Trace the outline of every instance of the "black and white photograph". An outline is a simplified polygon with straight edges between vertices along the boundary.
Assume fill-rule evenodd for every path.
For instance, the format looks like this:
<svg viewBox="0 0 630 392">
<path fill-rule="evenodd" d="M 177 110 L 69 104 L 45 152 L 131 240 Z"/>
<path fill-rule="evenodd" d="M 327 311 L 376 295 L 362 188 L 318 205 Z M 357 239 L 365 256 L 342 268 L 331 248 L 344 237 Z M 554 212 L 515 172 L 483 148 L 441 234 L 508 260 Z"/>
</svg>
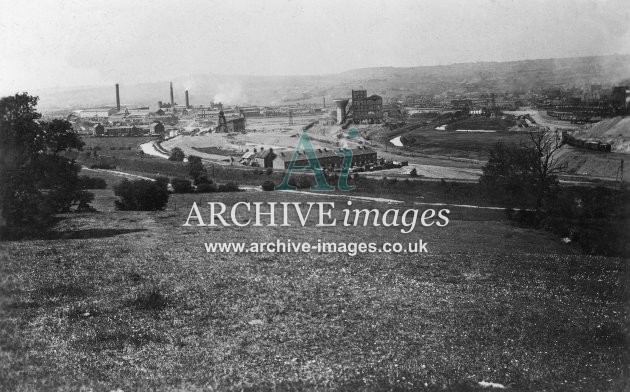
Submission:
<svg viewBox="0 0 630 392">
<path fill-rule="evenodd" d="M 630 161 L 630 60 L 630 3 L 626 0 L 137 0 L 0 0 L 0 392 L 281 391 L 473 391 L 630 392 Z"/>
</svg>

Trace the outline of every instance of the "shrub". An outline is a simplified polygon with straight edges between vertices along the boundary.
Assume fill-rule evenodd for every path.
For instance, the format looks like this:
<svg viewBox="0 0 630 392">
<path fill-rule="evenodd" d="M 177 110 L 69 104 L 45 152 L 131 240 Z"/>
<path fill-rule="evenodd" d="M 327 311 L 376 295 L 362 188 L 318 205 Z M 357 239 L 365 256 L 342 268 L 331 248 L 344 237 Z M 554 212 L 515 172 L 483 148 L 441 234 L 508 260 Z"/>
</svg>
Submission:
<svg viewBox="0 0 630 392">
<path fill-rule="evenodd" d="M 213 184 L 213 180 L 209 178 L 208 177 L 206 174 L 203 174 L 194 179 L 194 183 L 195 185 L 208 184 Z"/>
<path fill-rule="evenodd" d="M 306 176 L 300 176 L 297 182 L 297 187 L 300 189 L 305 189 L 309 188 L 313 186 L 313 183 L 310 177 Z"/>
<path fill-rule="evenodd" d="M 218 190 L 218 192 L 239 192 L 240 190 L 237 183 L 233 182 L 227 182 L 229 183 L 219 185 Z"/>
<path fill-rule="evenodd" d="M 113 170 L 117 168 L 115 167 L 117 166 L 106 163 L 98 163 L 90 166 L 91 169 L 98 169 Z"/>
<path fill-rule="evenodd" d="M 168 187 L 169 182 L 169 178 L 164 176 L 158 176 L 154 178 L 157 184 L 161 186 Z"/>
<path fill-rule="evenodd" d="M 271 175 L 273 173 L 273 169 L 271 168 L 267 168 L 266 173 L 267 175 Z"/>
<path fill-rule="evenodd" d="M 114 194 L 120 198 L 115 201 L 116 208 L 120 210 L 150 211 L 161 210 L 165 207 L 168 201 L 169 194 L 167 188 L 163 184 L 156 181 L 140 180 L 130 181 L 126 179 L 114 187 Z"/>
<path fill-rule="evenodd" d="M 175 193 L 192 193 L 194 190 L 190 181 L 186 179 L 178 178 L 174 178 L 171 180 L 171 184 Z"/>
<path fill-rule="evenodd" d="M 90 204 L 94 199 L 94 194 L 86 192 L 82 192 L 78 197 L 78 203 L 76 211 L 79 212 L 92 212 L 97 210 Z"/>
<path fill-rule="evenodd" d="M 215 184 L 211 183 L 202 183 L 198 185 L 196 191 L 199 193 L 208 193 L 217 192 L 218 190 L 217 186 Z"/>
<path fill-rule="evenodd" d="M 273 191 L 275 187 L 275 185 L 272 181 L 268 180 L 264 182 L 263 183 L 261 186 L 263 191 Z"/>
<path fill-rule="evenodd" d="M 82 190 L 83 189 L 105 189 L 107 188 L 107 184 L 105 180 L 101 178 L 90 177 L 88 176 L 83 175 L 79 177 L 79 184 Z"/>
<path fill-rule="evenodd" d="M 126 302 L 126 306 L 132 306 L 140 310 L 144 310 L 159 311 L 163 309 L 168 306 L 169 302 L 168 298 L 162 291 L 159 287 L 154 286 L 149 288 L 145 288 L 144 290 L 137 294 L 135 298 Z"/>
<path fill-rule="evenodd" d="M 168 159 L 172 161 L 176 161 L 181 162 L 184 160 L 185 156 L 184 152 L 180 149 L 181 148 L 176 147 L 171 150 L 171 153 Z"/>
<path fill-rule="evenodd" d="M 416 177 L 418 176 L 417 169 L 415 168 L 413 168 L 410 173 L 411 178 L 412 177 Z"/>
</svg>

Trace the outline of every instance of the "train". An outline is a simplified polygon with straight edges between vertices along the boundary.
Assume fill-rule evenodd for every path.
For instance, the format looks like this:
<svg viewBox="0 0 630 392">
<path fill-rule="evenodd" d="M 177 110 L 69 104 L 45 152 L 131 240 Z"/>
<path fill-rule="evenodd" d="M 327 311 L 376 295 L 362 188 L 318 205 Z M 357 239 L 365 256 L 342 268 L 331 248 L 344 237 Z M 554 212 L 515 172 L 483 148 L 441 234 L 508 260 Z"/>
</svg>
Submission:
<svg viewBox="0 0 630 392">
<path fill-rule="evenodd" d="M 570 145 L 575 147 L 604 152 L 612 152 L 612 145 L 609 143 L 604 143 L 599 141 L 589 140 L 585 140 L 577 138 L 565 131 L 562 131 L 562 143 Z"/>
</svg>

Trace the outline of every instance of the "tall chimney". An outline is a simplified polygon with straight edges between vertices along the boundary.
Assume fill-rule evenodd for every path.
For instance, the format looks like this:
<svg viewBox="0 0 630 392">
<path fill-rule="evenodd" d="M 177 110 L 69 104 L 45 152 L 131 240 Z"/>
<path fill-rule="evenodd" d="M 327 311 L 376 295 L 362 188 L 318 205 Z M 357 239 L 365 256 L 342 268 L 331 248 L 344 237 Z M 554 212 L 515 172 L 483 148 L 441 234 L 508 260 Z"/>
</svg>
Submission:
<svg viewBox="0 0 630 392">
<path fill-rule="evenodd" d="M 173 85 L 171 81 L 170 84 L 170 95 L 171 107 L 175 106 L 174 105 L 174 100 L 173 89 Z"/>
<path fill-rule="evenodd" d="M 326 108 L 326 101 L 324 96 L 323 99 L 323 107 Z"/>
<path fill-rule="evenodd" d="M 116 102 L 117 110 L 120 111 L 120 105 L 119 88 L 119 84 L 115 84 L 116 94 Z"/>
<path fill-rule="evenodd" d="M 189 102 L 189 95 L 188 90 L 185 90 L 185 100 L 186 108 L 189 108 L 190 107 Z"/>
</svg>

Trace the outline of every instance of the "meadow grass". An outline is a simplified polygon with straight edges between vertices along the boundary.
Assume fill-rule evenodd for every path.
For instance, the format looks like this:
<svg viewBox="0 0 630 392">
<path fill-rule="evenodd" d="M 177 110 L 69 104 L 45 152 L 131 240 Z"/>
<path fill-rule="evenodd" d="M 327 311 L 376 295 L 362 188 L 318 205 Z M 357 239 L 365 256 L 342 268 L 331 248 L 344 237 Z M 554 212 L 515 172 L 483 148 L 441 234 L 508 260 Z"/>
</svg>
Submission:
<svg viewBox="0 0 630 392">
<path fill-rule="evenodd" d="M 172 195 L 166 210 L 158 212 L 115 212 L 110 189 L 95 191 L 97 213 L 67 214 L 55 229 L 59 237 L 0 243 L 0 386 L 5 390 L 203 390 L 478 390 L 477 381 L 497 382 L 516 390 L 625 390 L 627 341 L 627 277 L 623 259 L 585 256 L 544 232 L 514 227 L 495 214 L 476 211 L 474 220 L 467 219 L 466 210 L 446 227 L 419 228 L 407 236 L 392 228 L 257 227 L 235 228 L 182 227 L 193 202 L 221 201 L 229 205 L 239 201 L 322 201 L 316 197 L 279 192 L 247 192 L 231 194 Z M 414 241 L 420 238 L 429 243 L 429 254 L 264 254 L 206 253 L 203 242 L 273 241 L 277 238 L 296 241 Z M 355 202 L 359 207 L 394 208 L 383 204 Z"/>
</svg>

